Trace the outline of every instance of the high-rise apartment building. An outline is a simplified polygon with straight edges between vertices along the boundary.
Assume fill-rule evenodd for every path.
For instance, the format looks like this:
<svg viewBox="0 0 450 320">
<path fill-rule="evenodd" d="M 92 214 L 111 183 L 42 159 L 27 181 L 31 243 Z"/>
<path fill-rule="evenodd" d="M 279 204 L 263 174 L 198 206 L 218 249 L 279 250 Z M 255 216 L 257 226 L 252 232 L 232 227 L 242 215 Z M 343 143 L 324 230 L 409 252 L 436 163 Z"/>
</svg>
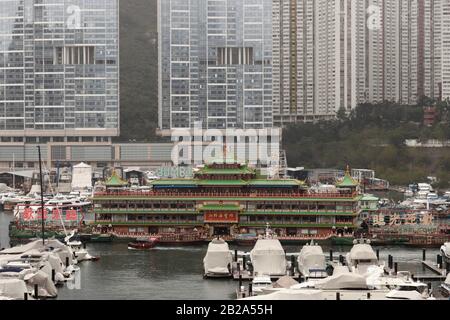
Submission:
<svg viewBox="0 0 450 320">
<path fill-rule="evenodd" d="M 441 54 L 442 60 L 441 68 L 442 82 L 442 99 L 450 99 L 450 0 L 442 0 L 441 15 L 441 31 L 442 37 L 440 42 L 442 50 Z"/>
<path fill-rule="evenodd" d="M 273 9 L 274 40 L 273 47 L 274 63 L 273 70 L 273 81 L 274 121 L 276 125 L 299 121 L 314 121 L 320 119 L 329 119 L 334 117 L 339 109 L 343 108 L 348 111 L 367 98 L 368 83 L 366 65 L 366 19 L 364 2 L 352 0 L 274 0 Z"/>
<path fill-rule="evenodd" d="M 249 128 L 272 128 L 272 0 L 158 0 L 159 54 L 159 127 L 163 136 L 172 129 L 191 129 L 199 127 L 206 129 Z"/>
<path fill-rule="evenodd" d="M 442 7 L 442 0 L 403 0 L 399 1 L 386 1 L 382 2 L 383 41 L 384 45 L 383 56 L 385 62 L 384 77 L 384 89 L 383 100 L 394 101 L 403 104 L 415 104 L 425 96 L 438 100 L 442 97 L 441 88 L 441 69 Z"/>
<path fill-rule="evenodd" d="M 0 142 L 22 142 L 77 141 L 83 137 L 91 141 L 106 141 L 119 133 L 119 0 L 0 0 Z"/>
<path fill-rule="evenodd" d="M 404 104 L 415 104 L 424 96 L 436 99 L 442 98 L 442 73 L 446 71 L 441 61 L 445 58 L 441 48 L 446 44 L 442 38 L 446 33 L 442 20 L 445 15 L 445 0 L 273 0 L 273 28 L 274 32 L 273 53 L 273 82 L 274 122 L 276 126 L 291 122 L 320 120 L 332 118 L 341 107 L 348 111 L 360 104 L 367 102 L 374 103 L 386 101 L 392 101 Z"/>
</svg>

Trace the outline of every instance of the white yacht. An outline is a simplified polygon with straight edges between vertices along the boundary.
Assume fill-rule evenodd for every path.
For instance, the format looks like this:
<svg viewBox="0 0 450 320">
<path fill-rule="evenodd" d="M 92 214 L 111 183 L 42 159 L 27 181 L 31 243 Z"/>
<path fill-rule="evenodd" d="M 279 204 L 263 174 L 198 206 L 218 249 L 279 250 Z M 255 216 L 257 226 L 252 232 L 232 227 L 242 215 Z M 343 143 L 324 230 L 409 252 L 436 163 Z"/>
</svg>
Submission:
<svg viewBox="0 0 450 320">
<path fill-rule="evenodd" d="M 265 289 L 273 288 L 273 284 L 269 275 L 258 275 L 253 278 L 252 283 L 252 290 L 254 295 L 262 295 Z"/>
<path fill-rule="evenodd" d="M 398 285 L 386 295 L 387 300 L 426 300 L 430 298 L 428 291 L 428 286 L 423 283 L 412 282 L 410 283 L 403 283 Z"/>
<path fill-rule="evenodd" d="M 445 262 L 450 264 L 450 242 L 446 242 L 448 243 L 444 243 L 440 248 L 440 253 L 442 257 Z"/>
<path fill-rule="evenodd" d="M 231 272 L 232 258 L 232 253 L 231 253 L 227 242 L 222 239 L 218 238 L 211 241 L 208 246 L 207 252 L 203 260 L 204 270 L 204 277 L 229 277 L 233 274 Z"/>
<path fill-rule="evenodd" d="M 54 209 L 58 209 L 63 210 L 69 208 L 80 208 L 86 207 L 92 205 L 88 200 L 84 200 L 84 201 L 79 198 L 69 198 L 60 194 L 59 194 L 54 197 L 50 199 L 44 198 L 45 203 L 44 204 L 45 208 L 50 212 Z M 18 217 L 24 212 L 25 208 L 30 208 L 35 215 L 41 208 L 41 201 L 40 197 L 35 198 L 33 197 L 23 197 L 18 200 L 14 212 L 15 216 Z"/>
<path fill-rule="evenodd" d="M 446 278 L 445 282 L 442 284 L 440 288 L 443 293 L 447 298 L 450 297 L 450 273 L 449 273 Z"/>
<path fill-rule="evenodd" d="M 74 267 L 73 253 L 69 247 L 56 240 L 46 240 L 44 245 L 41 240 L 37 240 L 24 245 L 18 246 L 0 251 L 0 279 L 5 277 L 13 279 L 19 279 L 25 281 L 27 287 L 29 292 L 34 291 L 34 286 L 38 285 L 38 293 L 39 297 L 57 297 L 57 291 L 55 284 L 66 281 L 71 279 L 72 273 L 80 269 Z"/>
<path fill-rule="evenodd" d="M 369 281 L 366 277 L 359 274 L 351 272 L 346 268 L 340 266 L 334 270 L 333 275 L 324 279 L 315 279 L 302 283 L 290 286 L 289 288 L 276 290 L 277 291 L 264 290 L 267 294 L 261 299 L 270 300 L 279 300 L 280 296 L 287 300 L 303 300 L 306 292 L 316 293 L 318 300 L 399 300 L 418 300 L 430 299 L 428 289 L 426 284 L 418 282 L 414 282 L 411 278 L 406 278 L 401 275 L 397 277 L 379 275 L 377 281 Z M 293 294 L 298 290 L 298 295 Z"/>
<path fill-rule="evenodd" d="M 287 265 L 285 252 L 279 240 L 272 233 L 268 225 L 267 227 L 265 236 L 259 238 L 250 253 L 250 259 L 253 266 L 254 274 L 269 275 L 267 276 L 285 275 L 287 270 Z"/>
<path fill-rule="evenodd" d="M 92 256 L 91 256 L 85 248 L 83 248 L 83 243 L 80 241 L 75 240 L 71 240 L 75 235 L 77 231 L 78 230 L 73 230 L 70 235 L 68 235 L 65 239 L 66 245 L 72 249 L 74 257 L 78 263 L 79 262 L 93 260 L 96 258 Z"/>
<path fill-rule="evenodd" d="M 369 267 L 377 267 L 383 269 L 385 265 L 380 265 L 376 254 L 372 248 L 370 244 L 370 240 L 362 239 L 354 239 L 354 245 L 351 250 L 346 256 L 347 265 L 350 271 L 363 275 L 367 274 Z"/>
<path fill-rule="evenodd" d="M 303 246 L 297 259 L 299 272 L 307 278 L 323 278 L 327 277 L 326 267 L 327 267 L 326 263 L 325 256 L 321 247 L 313 242 L 304 246 Z"/>
</svg>

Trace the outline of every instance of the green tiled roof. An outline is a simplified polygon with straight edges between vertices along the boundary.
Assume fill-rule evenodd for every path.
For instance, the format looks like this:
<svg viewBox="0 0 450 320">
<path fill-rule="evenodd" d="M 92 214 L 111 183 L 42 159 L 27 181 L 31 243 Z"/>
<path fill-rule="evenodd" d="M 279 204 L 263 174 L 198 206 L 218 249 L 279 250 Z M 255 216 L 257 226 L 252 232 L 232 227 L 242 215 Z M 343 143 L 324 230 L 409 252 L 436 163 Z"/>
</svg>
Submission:
<svg viewBox="0 0 450 320">
<path fill-rule="evenodd" d="M 128 182 L 122 179 L 117 175 L 116 171 L 113 171 L 112 176 L 106 181 L 105 185 L 108 187 L 122 187 L 128 185 Z"/>
<path fill-rule="evenodd" d="M 206 204 L 208 205 L 204 205 L 199 209 L 202 211 L 239 211 L 241 210 L 240 206 L 231 204 L 226 204 L 222 205 L 218 204 Z"/>
<path fill-rule="evenodd" d="M 358 184 L 350 175 L 346 174 L 344 178 L 339 182 L 335 185 L 338 187 L 357 187 L 358 185 Z"/>
</svg>

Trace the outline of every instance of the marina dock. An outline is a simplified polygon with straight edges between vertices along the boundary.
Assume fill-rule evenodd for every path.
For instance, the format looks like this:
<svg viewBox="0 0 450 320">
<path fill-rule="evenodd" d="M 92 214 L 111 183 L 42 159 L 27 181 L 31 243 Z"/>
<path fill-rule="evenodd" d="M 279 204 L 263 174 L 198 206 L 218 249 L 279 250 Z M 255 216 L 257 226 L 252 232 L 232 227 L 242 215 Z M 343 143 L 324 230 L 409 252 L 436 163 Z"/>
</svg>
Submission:
<svg viewBox="0 0 450 320">
<path fill-rule="evenodd" d="M 248 270 L 246 267 L 245 270 L 240 262 L 233 262 L 232 265 L 232 276 L 235 281 L 252 281 L 255 275 L 254 274 L 252 270 Z M 285 274 L 277 275 L 271 275 L 271 277 L 272 281 L 276 281 L 282 277 L 283 277 L 287 275 L 299 280 L 302 275 L 296 270 L 295 266 L 293 271 L 291 268 L 286 268 L 286 272 Z"/>
</svg>

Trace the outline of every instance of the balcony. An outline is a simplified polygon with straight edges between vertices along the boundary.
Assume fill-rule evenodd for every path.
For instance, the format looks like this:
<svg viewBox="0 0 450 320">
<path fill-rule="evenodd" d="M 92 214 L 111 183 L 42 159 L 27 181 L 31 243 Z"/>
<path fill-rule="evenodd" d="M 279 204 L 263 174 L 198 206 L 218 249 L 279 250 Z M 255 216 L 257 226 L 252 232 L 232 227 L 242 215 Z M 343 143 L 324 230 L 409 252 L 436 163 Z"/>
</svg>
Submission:
<svg viewBox="0 0 450 320">
<path fill-rule="evenodd" d="M 251 199 L 270 198 L 287 200 L 294 199 L 306 199 L 319 200 L 324 199 L 328 200 L 333 199 L 347 199 L 351 200 L 358 196 L 358 192 L 350 193 L 281 193 L 259 192 L 179 192 L 143 191 L 127 191 L 113 192 L 108 191 L 104 192 L 97 192 L 94 196 L 94 200 L 111 199 L 142 199 L 144 200 L 150 198 L 185 198 L 189 199 L 208 198 L 229 198 L 233 199 L 240 198 L 244 200 L 249 198 Z"/>
<path fill-rule="evenodd" d="M 99 214 L 142 214 L 144 215 L 149 214 L 147 215 L 154 214 L 188 214 L 195 215 L 200 214 L 195 210 L 175 210 L 169 209 L 171 210 L 151 209 L 132 209 L 122 208 L 120 209 L 117 208 L 113 209 L 94 209 L 94 213 Z"/>
<path fill-rule="evenodd" d="M 101 225 L 124 226 L 149 226 L 153 225 L 160 226 L 171 226 L 180 225 L 185 226 L 183 225 L 194 226 L 199 226 L 203 225 L 203 221 L 188 221 L 178 220 L 174 221 L 174 220 L 169 221 L 165 220 L 152 220 L 130 221 L 126 221 L 122 220 L 118 221 L 98 220 L 93 223 L 95 225 Z"/>
</svg>

